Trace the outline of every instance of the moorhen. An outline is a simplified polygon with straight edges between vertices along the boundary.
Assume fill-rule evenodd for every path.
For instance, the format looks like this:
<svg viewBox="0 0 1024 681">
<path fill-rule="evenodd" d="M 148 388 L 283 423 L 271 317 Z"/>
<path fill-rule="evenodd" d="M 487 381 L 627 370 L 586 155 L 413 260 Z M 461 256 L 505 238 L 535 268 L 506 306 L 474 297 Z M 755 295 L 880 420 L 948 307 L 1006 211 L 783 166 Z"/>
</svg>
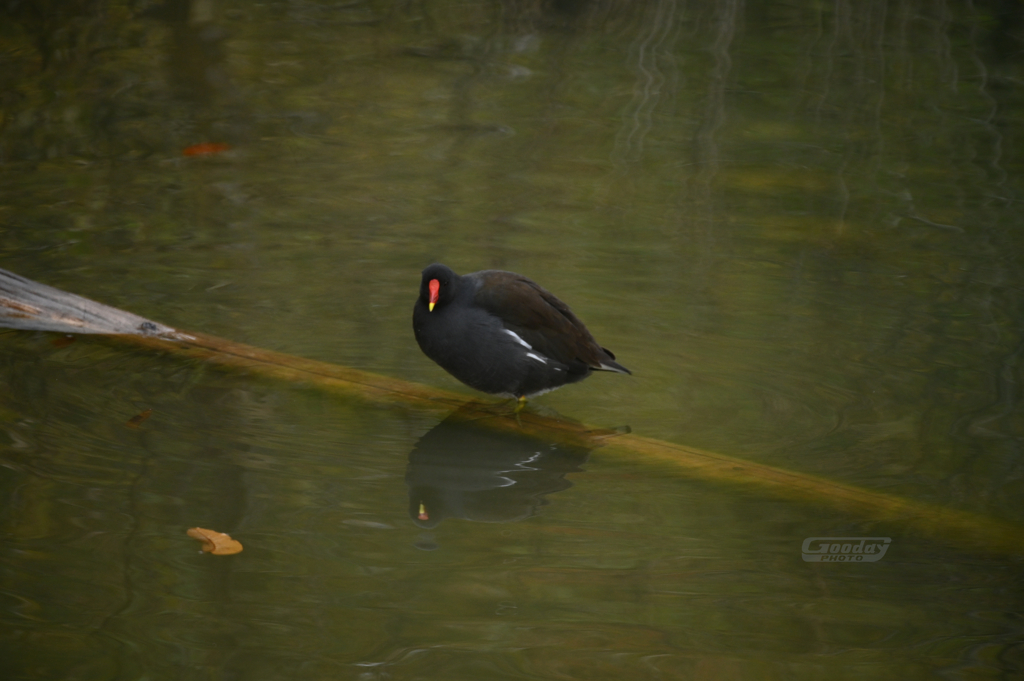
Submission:
<svg viewBox="0 0 1024 681">
<path fill-rule="evenodd" d="M 416 339 L 424 353 L 460 381 L 482 392 L 520 399 L 520 407 L 525 399 L 584 379 L 595 369 L 630 374 L 629 370 L 616 362 L 613 354 L 599 345 L 584 325 L 562 301 L 526 277 L 511 272 L 487 270 L 460 276 L 443 264 L 432 264 L 423 271 L 419 298 L 414 306 L 413 326 Z"/>
</svg>

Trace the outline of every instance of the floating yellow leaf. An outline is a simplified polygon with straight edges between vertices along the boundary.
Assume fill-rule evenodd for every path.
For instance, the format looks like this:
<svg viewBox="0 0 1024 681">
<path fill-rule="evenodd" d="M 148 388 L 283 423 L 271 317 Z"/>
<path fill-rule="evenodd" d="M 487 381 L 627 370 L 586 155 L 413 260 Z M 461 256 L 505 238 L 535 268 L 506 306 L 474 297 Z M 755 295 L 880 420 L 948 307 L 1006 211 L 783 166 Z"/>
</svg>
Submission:
<svg viewBox="0 0 1024 681">
<path fill-rule="evenodd" d="M 188 536 L 192 537 L 202 542 L 202 551 L 216 555 L 229 555 L 241 552 L 243 548 L 240 542 L 232 539 L 228 534 L 198 527 L 192 528 L 187 531 Z"/>
</svg>

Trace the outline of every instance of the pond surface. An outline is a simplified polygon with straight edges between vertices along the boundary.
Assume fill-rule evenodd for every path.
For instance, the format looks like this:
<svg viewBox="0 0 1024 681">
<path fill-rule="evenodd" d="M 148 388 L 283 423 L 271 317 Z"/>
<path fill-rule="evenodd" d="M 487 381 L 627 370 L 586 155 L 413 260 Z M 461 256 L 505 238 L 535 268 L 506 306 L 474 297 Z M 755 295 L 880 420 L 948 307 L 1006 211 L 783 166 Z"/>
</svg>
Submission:
<svg viewBox="0 0 1024 681">
<path fill-rule="evenodd" d="M 531 401 L 533 410 L 757 462 L 1024 527 L 1024 294 L 1021 141 L 1024 117 L 1024 8 L 1014 2 L 582 2 L 311 2 L 39 0 L 0 8 L 0 267 L 175 326 L 479 397 L 422 356 L 411 333 L 420 269 L 438 260 L 462 273 L 496 267 L 530 276 L 565 300 L 634 376 L 602 374 Z M 1020 556 L 809 502 L 705 479 L 658 460 L 492 433 L 449 420 L 89 338 L 0 331 L 0 665 L 5 679 L 980 679 L 1024 676 L 1024 602 Z M 800 548 L 808 537 L 890 537 L 882 559 L 857 565 L 804 562 Z M 203 554 L 185 530 L 199 526 L 231 533 L 246 549 L 233 557 Z"/>
</svg>

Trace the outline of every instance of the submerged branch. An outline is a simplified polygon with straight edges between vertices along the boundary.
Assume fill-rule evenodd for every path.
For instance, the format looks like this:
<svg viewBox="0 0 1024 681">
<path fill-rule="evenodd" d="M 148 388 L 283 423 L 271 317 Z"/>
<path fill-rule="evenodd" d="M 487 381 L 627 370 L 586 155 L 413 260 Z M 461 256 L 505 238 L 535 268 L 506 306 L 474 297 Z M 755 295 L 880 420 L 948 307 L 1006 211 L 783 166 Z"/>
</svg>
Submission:
<svg viewBox="0 0 1024 681">
<path fill-rule="evenodd" d="M 966 547 L 991 553 L 1024 555 L 1024 528 L 1000 520 L 872 491 L 822 478 L 632 434 L 591 428 L 578 423 L 527 412 L 514 413 L 503 405 L 467 404 L 464 395 L 346 367 L 265 350 L 205 334 L 179 331 L 158 323 L 0 270 L 0 326 L 18 329 L 106 335 L 121 342 L 154 349 L 291 382 L 297 382 L 369 402 L 403 406 L 444 416 L 458 408 L 460 415 L 495 430 L 515 432 L 550 441 L 590 448 L 608 446 L 606 451 L 623 456 L 665 463 L 689 476 L 706 481 L 739 484 L 784 498 L 808 502 L 851 514 L 865 520 L 887 522 Z"/>
</svg>

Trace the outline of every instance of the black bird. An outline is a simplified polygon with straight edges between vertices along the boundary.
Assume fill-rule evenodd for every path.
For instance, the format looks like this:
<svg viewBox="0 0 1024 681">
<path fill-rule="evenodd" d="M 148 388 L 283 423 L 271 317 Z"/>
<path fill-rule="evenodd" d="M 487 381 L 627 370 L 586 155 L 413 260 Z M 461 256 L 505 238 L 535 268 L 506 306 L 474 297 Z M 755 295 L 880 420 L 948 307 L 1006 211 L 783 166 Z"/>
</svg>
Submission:
<svg viewBox="0 0 1024 681">
<path fill-rule="evenodd" d="M 629 370 L 616 362 L 613 354 L 599 345 L 584 325 L 563 302 L 528 278 L 511 272 L 487 270 L 460 276 L 443 264 L 434 264 L 423 270 L 419 298 L 414 306 L 413 325 L 416 338 L 424 353 L 460 381 L 485 393 L 524 399 L 582 380 L 595 369 L 630 374 Z"/>
</svg>

